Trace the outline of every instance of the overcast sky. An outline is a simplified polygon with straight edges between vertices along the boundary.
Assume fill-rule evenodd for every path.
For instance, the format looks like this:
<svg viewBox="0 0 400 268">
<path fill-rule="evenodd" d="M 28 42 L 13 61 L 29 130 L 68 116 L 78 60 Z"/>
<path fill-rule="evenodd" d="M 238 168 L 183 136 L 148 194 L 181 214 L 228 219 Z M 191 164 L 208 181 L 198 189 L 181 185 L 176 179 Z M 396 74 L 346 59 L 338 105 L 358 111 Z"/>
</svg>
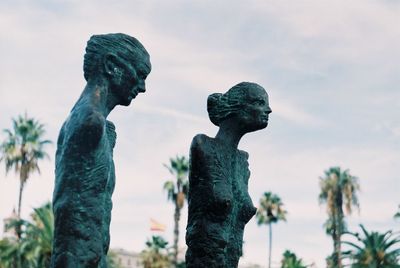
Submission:
<svg viewBox="0 0 400 268">
<path fill-rule="evenodd" d="M 26 112 L 46 125 L 47 137 L 55 142 L 61 126 L 85 85 L 82 68 L 84 50 L 88 39 L 94 34 L 121 32 L 137 37 L 149 51 L 153 68 L 147 80 L 147 92 L 138 96 L 130 107 L 117 107 L 108 118 L 116 124 L 118 138 L 114 153 L 117 181 L 113 197 L 114 205 L 111 227 L 111 246 L 139 252 L 150 235 L 149 219 L 153 218 L 167 225 L 166 238 L 172 242 L 173 220 L 173 205 L 166 202 L 166 193 L 162 191 L 163 181 L 172 178 L 163 164 L 177 154 L 187 155 L 192 137 L 199 133 L 214 136 L 218 129 L 209 122 L 206 110 L 206 97 L 213 92 L 224 92 L 241 81 L 257 82 L 267 90 L 273 111 L 268 128 L 245 136 L 238 147 L 249 152 L 250 174 L 249 191 L 256 206 L 263 192 L 272 191 L 281 197 L 289 213 L 287 222 L 274 225 L 273 261 L 278 263 L 285 249 L 290 249 L 309 263 L 315 262 L 320 267 L 325 267 L 325 259 L 332 251 L 332 243 L 322 226 L 327 217 L 325 208 L 318 205 L 318 179 L 328 167 L 339 165 L 359 177 L 362 190 L 359 196 L 362 210 L 348 218 L 350 230 L 356 231 L 360 222 L 370 230 L 399 229 L 400 223 L 392 219 L 399 203 L 400 119 L 400 2 L 363 0 L 340 1 L 130 1 L 15 1 L 0 1 L 0 129 L 11 128 L 11 118 Z M 27 217 L 32 209 L 51 199 L 54 182 L 54 154 L 56 149 L 54 145 L 47 148 L 52 159 L 40 163 L 42 174 L 31 176 L 25 188 L 23 199 L 23 216 Z M 258 227 L 254 218 L 246 225 L 243 263 L 267 264 L 267 227 Z M 8 216 L 17 204 L 18 177 L 12 173 L 6 175 L 1 162 L 0 175 L 0 221 Z M 184 247 L 184 237 L 187 215 L 185 206 L 181 223 L 180 247 Z"/>
</svg>

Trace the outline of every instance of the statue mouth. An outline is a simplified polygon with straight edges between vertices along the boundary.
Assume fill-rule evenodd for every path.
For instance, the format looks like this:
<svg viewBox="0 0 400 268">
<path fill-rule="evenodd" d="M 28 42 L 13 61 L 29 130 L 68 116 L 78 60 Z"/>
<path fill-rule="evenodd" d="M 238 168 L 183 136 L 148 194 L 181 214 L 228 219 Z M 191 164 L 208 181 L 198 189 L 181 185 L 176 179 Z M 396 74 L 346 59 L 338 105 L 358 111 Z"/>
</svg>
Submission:
<svg viewBox="0 0 400 268">
<path fill-rule="evenodd" d="M 133 99 L 138 95 L 138 91 L 136 90 L 132 90 L 130 96 L 131 99 Z"/>
</svg>

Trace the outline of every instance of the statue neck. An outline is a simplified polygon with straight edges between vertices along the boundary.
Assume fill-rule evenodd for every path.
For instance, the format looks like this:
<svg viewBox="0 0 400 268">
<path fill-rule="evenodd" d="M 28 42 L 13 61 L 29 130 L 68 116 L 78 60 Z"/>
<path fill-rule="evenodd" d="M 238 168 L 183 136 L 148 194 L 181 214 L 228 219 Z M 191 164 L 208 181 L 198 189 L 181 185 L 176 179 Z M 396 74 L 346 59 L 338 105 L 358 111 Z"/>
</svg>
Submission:
<svg viewBox="0 0 400 268">
<path fill-rule="evenodd" d="M 90 79 L 87 84 L 79 99 L 77 103 L 84 103 L 89 106 L 91 109 L 95 110 L 100 113 L 106 118 L 111 111 L 116 105 L 115 97 L 109 94 L 109 82 L 105 79 L 99 78 L 97 79 Z"/>
<path fill-rule="evenodd" d="M 236 120 L 228 119 L 222 122 L 221 122 L 219 130 L 215 138 L 221 141 L 228 146 L 232 148 L 237 149 L 239 143 L 245 132 L 244 133 L 239 125 L 238 125 Z"/>
</svg>

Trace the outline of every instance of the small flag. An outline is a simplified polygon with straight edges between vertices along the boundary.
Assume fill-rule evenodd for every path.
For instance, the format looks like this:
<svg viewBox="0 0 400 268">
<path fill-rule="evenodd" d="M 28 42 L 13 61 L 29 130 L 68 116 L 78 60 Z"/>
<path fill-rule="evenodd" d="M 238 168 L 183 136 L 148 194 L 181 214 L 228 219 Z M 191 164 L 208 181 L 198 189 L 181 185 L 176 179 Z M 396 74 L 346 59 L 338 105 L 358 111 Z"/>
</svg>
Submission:
<svg viewBox="0 0 400 268">
<path fill-rule="evenodd" d="M 153 231 L 157 231 L 164 232 L 166 228 L 167 227 L 163 224 L 162 224 L 151 218 L 150 219 L 150 230 Z"/>
</svg>

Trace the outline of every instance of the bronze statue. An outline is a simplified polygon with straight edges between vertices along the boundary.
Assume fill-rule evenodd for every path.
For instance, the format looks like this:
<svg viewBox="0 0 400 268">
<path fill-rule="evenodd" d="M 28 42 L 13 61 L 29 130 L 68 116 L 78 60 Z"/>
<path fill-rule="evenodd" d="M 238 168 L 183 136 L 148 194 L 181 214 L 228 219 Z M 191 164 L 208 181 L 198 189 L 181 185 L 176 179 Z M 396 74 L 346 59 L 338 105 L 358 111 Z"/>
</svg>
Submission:
<svg viewBox="0 0 400 268">
<path fill-rule="evenodd" d="M 69 116 L 62 126 L 57 143 L 56 162 L 56 178 L 53 196 L 53 206 L 55 221 L 52 262 L 51 267 L 63 268 L 98 267 L 106 267 L 106 255 L 108 251 L 110 239 L 109 230 L 112 205 L 111 197 L 114 189 L 115 177 L 113 158 L 113 149 L 116 139 L 116 134 L 114 124 L 106 119 L 113 108 L 118 105 L 128 106 L 139 93 L 145 92 L 145 80 L 151 69 L 149 54 L 138 40 L 130 36 L 119 33 L 115 34 L 93 35 L 88 42 L 84 59 L 84 74 L 87 84 L 80 97 L 72 109 Z"/>
<path fill-rule="evenodd" d="M 230 89 L 225 94 L 215 93 L 208 97 L 207 109 L 212 123 L 220 127 L 215 139 L 202 134 L 195 136 L 192 142 L 190 151 L 189 190 L 189 211 L 186 238 L 188 249 L 186 253 L 186 267 L 191 268 L 209 267 L 208 268 L 220 267 L 228 268 L 237 267 L 239 259 L 242 254 L 243 233 L 245 225 L 255 214 L 256 210 L 248 193 L 248 181 L 250 174 L 248 167 L 248 152 L 238 150 L 239 141 L 245 134 L 265 128 L 268 124 L 268 117 L 271 112 L 266 91 L 258 84 L 246 82 L 241 82 Z"/>
</svg>

